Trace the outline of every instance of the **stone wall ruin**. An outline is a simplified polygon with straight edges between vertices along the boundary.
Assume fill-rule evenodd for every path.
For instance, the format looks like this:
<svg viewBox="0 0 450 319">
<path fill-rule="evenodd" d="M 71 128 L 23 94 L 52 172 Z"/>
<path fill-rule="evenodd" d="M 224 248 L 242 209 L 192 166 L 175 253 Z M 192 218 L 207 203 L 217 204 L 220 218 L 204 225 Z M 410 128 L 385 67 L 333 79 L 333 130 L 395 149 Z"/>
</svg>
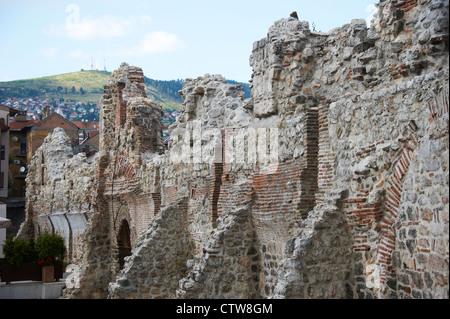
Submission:
<svg viewBox="0 0 450 319">
<path fill-rule="evenodd" d="M 378 2 L 378 12 L 369 28 L 363 20 L 355 20 L 326 34 L 311 32 L 307 23 L 292 17 L 276 21 L 265 38 L 254 43 L 249 62 L 253 69 L 251 98 L 245 100 L 242 87 L 230 84 L 220 75 L 208 75 L 183 82 L 183 113 L 169 129 L 172 139 L 168 149 L 164 149 L 161 131 L 161 106 L 145 97 L 142 69 L 124 64 L 113 73 L 103 95 L 101 150 L 89 169 L 94 177 L 83 182 L 68 162 L 83 160 L 68 155 L 64 166 L 50 185 L 38 183 L 52 155 L 39 156 L 65 138 L 57 130 L 36 154 L 30 177 L 27 228 L 36 230 L 41 216 L 52 219 L 59 215 L 83 214 L 89 218 L 80 237 L 66 236 L 73 247 L 80 247 L 75 259 L 79 265 L 75 283 L 66 289 L 66 297 L 77 298 L 448 298 L 448 200 L 449 196 L 448 125 L 448 0 L 387 0 Z M 129 246 L 121 239 L 123 227 L 129 227 Z M 77 188 L 68 192 L 70 181 L 76 177 Z M 125 258 L 124 245 L 133 253 Z M 63 228 L 54 223 L 55 230 L 64 233 Z M 53 194 L 51 200 L 38 194 Z"/>
</svg>

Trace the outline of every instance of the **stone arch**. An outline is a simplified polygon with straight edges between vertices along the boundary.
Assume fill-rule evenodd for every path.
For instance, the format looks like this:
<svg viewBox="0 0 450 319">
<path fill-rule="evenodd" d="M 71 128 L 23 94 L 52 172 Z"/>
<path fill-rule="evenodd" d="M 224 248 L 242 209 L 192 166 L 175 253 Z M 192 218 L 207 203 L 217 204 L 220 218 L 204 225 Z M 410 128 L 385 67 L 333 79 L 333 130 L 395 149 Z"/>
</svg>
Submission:
<svg viewBox="0 0 450 319">
<path fill-rule="evenodd" d="M 136 210 L 138 205 L 137 204 L 136 196 L 139 192 L 136 175 L 136 170 L 134 166 L 123 153 L 120 153 L 111 164 L 112 168 L 112 175 L 106 180 L 105 194 L 109 197 L 110 205 L 109 209 L 112 221 L 112 227 L 116 233 L 116 235 L 123 219 L 127 220 L 130 230 L 132 240 L 135 239 Z"/>
<path fill-rule="evenodd" d="M 114 245 L 113 248 L 113 257 L 117 272 L 124 268 L 124 258 L 131 255 L 131 252 L 138 235 L 138 226 L 137 228 L 138 220 L 137 212 L 139 209 L 139 204 L 135 194 L 133 192 L 129 193 L 116 195 L 111 202 L 111 219 Z"/>
<path fill-rule="evenodd" d="M 120 270 L 123 269 L 125 262 L 124 258 L 131 255 L 132 246 L 131 248 L 131 240 L 130 229 L 128 221 L 124 218 L 120 223 L 120 225 L 117 237 L 118 248 L 119 268 Z"/>
<path fill-rule="evenodd" d="M 157 189 L 157 192 L 143 191 L 142 188 L 141 176 L 137 164 L 132 162 L 125 154 L 120 152 L 111 164 L 112 172 L 105 183 L 105 193 L 109 199 L 110 205 L 109 209 L 112 220 L 112 228 L 117 232 L 121 219 L 120 215 L 123 204 L 128 207 L 127 218 L 129 225 L 132 245 L 141 232 L 146 229 L 155 215 L 160 211 L 161 203 L 161 194 Z"/>
<path fill-rule="evenodd" d="M 120 203 L 120 205 L 115 214 L 113 223 L 114 223 L 114 229 L 116 230 L 116 234 L 117 234 L 120 228 L 122 222 L 125 220 L 129 223 L 129 227 L 132 222 L 131 217 L 131 211 L 127 201 L 123 200 L 123 198 L 117 198 L 119 199 L 115 202 Z"/>
<path fill-rule="evenodd" d="M 123 177 L 127 183 L 127 184 L 131 184 L 131 183 L 135 178 L 137 176 L 135 166 L 128 159 L 126 155 L 122 154 L 120 154 L 119 158 L 116 163 L 115 174 L 114 178 L 118 178 Z"/>
</svg>

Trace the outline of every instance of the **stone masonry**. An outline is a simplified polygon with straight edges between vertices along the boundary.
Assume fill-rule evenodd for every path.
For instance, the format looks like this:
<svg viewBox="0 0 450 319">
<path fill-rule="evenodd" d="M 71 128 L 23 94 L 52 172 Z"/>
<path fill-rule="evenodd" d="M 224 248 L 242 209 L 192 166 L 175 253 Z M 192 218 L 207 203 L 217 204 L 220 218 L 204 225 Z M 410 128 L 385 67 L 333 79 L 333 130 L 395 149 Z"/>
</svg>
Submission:
<svg viewBox="0 0 450 319">
<path fill-rule="evenodd" d="M 67 259 L 72 262 L 79 262 L 83 252 L 80 245 L 83 234 L 90 216 L 91 208 L 91 190 L 94 184 L 94 166 L 87 163 L 85 153 L 80 153 L 74 156 L 72 150 L 72 140 L 67 136 L 62 128 L 57 128 L 46 137 L 43 144 L 33 156 L 27 177 L 26 209 L 27 213 L 26 220 L 21 226 L 19 236 L 34 237 L 46 232 L 58 232 L 65 238 L 68 251 Z"/>
<path fill-rule="evenodd" d="M 47 230 L 63 233 L 70 248 L 68 259 L 78 265 L 78 271 L 69 278 L 65 298 L 442 298 L 449 298 L 448 268 L 449 254 L 449 135 L 448 0 L 381 0 L 371 25 L 367 26 L 364 20 L 355 20 L 326 34 L 311 32 L 308 25 L 293 16 L 276 21 L 269 29 L 266 37 L 254 43 L 249 62 L 253 69 L 251 98 L 245 100 L 242 86 L 228 84 L 221 75 L 209 75 L 185 80 L 180 94 L 183 99 L 183 112 L 169 129 L 171 140 L 167 149 L 163 145 L 161 126 L 161 106 L 145 96 L 142 69 L 124 64 L 113 73 L 105 88 L 101 113 L 101 150 L 90 166 L 81 155 L 71 156 L 63 131 L 56 130 L 36 153 L 27 178 L 27 220 L 22 227 L 22 235 L 32 236 Z"/>
</svg>

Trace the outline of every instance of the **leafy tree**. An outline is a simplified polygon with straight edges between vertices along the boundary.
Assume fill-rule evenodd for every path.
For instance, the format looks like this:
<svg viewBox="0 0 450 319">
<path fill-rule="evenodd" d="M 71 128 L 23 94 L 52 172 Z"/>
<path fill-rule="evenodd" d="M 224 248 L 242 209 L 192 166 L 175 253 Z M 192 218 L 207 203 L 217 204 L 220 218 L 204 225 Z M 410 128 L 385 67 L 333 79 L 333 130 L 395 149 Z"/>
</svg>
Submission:
<svg viewBox="0 0 450 319">
<path fill-rule="evenodd" d="M 144 77 L 145 83 L 155 88 L 157 91 L 163 93 L 160 95 L 166 95 L 166 97 L 169 97 L 177 102 L 182 103 L 182 99 L 180 95 L 179 97 L 178 91 L 182 90 L 182 86 L 183 80 L 180 79 L 167 81 L 150 79 L 151 78 Z M 158 97 L 153 94 L 150 94 L 155 97 L 156 100 L 161 100 L 161 97 Z"/>
</svg>

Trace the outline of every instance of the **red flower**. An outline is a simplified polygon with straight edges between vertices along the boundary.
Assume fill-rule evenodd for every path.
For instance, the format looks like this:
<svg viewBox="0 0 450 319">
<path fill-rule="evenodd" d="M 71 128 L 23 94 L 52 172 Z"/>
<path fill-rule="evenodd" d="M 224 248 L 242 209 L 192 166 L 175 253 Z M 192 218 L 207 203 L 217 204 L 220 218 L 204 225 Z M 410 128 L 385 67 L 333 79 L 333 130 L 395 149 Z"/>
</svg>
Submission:
<svg viewBox="0 0 450 319">
<path fill-rule="evenodd" d="M 47 265 L 51 264 L 52 260 L 52 258 L 48 257 L 44 260 L 45 259 L 41 259 L 38 263 L 39 265 L 43 265 L 45 262 Z"/>
</svg>

